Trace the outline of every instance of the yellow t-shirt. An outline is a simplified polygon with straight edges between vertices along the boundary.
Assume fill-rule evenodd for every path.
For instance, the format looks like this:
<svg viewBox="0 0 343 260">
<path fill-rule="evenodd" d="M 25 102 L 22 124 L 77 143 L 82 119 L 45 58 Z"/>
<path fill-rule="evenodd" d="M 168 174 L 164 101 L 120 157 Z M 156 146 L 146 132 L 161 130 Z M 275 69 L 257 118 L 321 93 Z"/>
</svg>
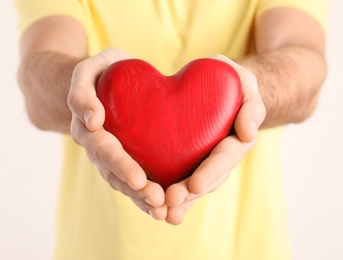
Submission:
<svg viewBox="0 0 343 260">
<path fill-rule="evenodd" d="M 139 209 L 126 197 L 112 190 L 89 161 L 83 149 L 73 143 L 70 137 L 63 137 L 65 157 L 59 200 L 55 259 L 66 260 L 109 259 L 148 260 L 188 259 L 276 260 L 290 259 L 290 250 L 288 240 L 279 148 L 281 134 L 279 129 L 260 131 L 257 145 L 236 168 L 222 187 L 217 191 L 203 197 L 186 213 L 184 221 L 180 226 L 174 226 L 154 220 Z M 67 15 L 78 19 L 86 28 L 89 41 L 89 55 L 93 55 L 109 47 L 117 47 L 126 50 L 134 57 L 147 60 L 165 74 L 172 74 L 191 60 L 217 53 L 225 54 L 231 58 L 235 58 L 245 55 L 254 18 L 270 8 L 289 6 L 304 10 L 324 24 L 327 1 L 319 0 L 184 0 L 145 1 L 135 0 L 116 1 L 94 0 L 37 0 L 33 1 L 15 0 L 18 12 L 20 32 L 25 30 L 32 23 L 48 15 Z"/>
</svg>

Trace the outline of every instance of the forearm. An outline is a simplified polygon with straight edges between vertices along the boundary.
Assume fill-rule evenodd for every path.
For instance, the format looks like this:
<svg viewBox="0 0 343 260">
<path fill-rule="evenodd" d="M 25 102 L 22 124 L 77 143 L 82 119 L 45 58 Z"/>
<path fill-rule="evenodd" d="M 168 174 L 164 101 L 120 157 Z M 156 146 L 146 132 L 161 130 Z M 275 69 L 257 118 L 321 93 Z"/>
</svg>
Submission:
<svg viewBox="0 0 343 260">
<path fill-rule="evenodd" d="M 70 81 L 74 67 L 81 59 L 64 54 L 53 52 L 44 51 L 30 54 L 22 60 L 19 70 L 19 83 L 25 99 L 28 115 L 33 124 L 40 129 L 45 130 L 50 130 L 69 134 L 70 130 L 71 113 L 67 105 L 67 96 L 69 92 Z"/>
<path fill-rule="evenodd" d="M 254 29 L 255 54 L 245 58 L 239 62 L 245 67 L 252 71 L 256 77 L 259 87 L 260 94 L 265 105 L 267 113 L 265 120 L 261 127 L 272 127 L 292 123 L 296 123 L 301 122 L 310 116 L 315 107 L 319 91 L 326 74 L 325 47 L 326 37 L 323 28 L 318 21 L 306 13 L 300 10 L 292 8 L 283 7 L 269 10 L 256 18 Z"/>
<path fill-rule="evenodd" d="M 319 91 L 326 74 L 326 63 L 323 55 L 314 50 L 306 47 L 296 46 L 288 46 L 268 53 L 254 55 L 241 60 L 239 63 L 250 70 L 255 74 L 259 86 L 259 90 L 267 111 L 266 119 L 261 127 L 264 128 L 277 126 L 292 123 L 296 123 L 301 122 L 310 116 L 315 107 Z"/>
</svg>

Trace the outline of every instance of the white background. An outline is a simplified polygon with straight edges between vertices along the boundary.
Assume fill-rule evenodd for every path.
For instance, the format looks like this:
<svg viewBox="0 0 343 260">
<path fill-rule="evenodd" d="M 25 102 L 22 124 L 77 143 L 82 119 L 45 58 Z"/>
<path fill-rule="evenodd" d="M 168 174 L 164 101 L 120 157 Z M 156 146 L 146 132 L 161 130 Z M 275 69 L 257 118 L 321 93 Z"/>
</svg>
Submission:
<svg viewBox="0 0 343 260">
<path fill-rule="evenodd" d="M 327 55 L 330 69 L 317 111 L 305 124 L 286 126 L 282 149 L 284 165 L 285 188 L 288 204 L 290 229 L 294 258 L 296 260 L 343 260 L 343 138 L 343 101 L 343 28 L 343 0 L 332 0 L 329 13 L 328 36 L 328 48 Z M 0 259 L 5 260 L 33 259 L 38 260 L 50 259 L 52 255 L 56 201 L 58 188 L 61 153 L 60 137 L 56 134 L 37 131 L 27 120 L 22 96 L 16 81 L 16 69 L 18 65 L 18 53 L 15 11 L 10 0 L 0 0 L 0 86 L 2 93 L 0 97 Z"/>
</svg>

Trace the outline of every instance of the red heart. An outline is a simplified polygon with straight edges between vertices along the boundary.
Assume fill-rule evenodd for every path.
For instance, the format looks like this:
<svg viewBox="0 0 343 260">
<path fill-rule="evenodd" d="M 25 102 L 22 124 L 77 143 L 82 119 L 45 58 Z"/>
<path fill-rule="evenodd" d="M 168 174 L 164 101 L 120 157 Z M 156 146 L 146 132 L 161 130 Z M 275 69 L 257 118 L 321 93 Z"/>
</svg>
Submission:
<svg viewBox="0 0 343 260">
<path fill-rule="evenodd" d="M 212 59 L 201 59 L 190 62 L 177 73 L 171 76 L 164 76 L 148 63 L 137 59 L 116 62 L 103 72 L 98 81 L 97 88 L 97 94 L 106 111 L 105 129 L 115 135 L 129 154 L 136 160 L 145 171 L 149 179 L 158 183 L 165 189 L 170 185 L 180 181 L 189 176 L 209 154 L 212 149 L 224 138 L 229 134 L 236 115 L 242 103 L 242 94 L 239 76 L 231 66 L 224 62 Z"/>
</svg>

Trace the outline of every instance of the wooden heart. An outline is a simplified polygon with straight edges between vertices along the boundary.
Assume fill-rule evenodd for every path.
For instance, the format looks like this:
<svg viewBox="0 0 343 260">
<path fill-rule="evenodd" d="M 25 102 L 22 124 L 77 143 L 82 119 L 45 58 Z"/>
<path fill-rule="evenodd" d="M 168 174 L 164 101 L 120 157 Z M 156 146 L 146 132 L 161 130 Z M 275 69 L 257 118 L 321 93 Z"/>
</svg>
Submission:
<svg viewBox="0 0 343 260">
<path fill-rule="evenodd" d="M 97 83 L 97 94 L 105 109 L 106 114 L 105 129 L 117 137 L 126 151 L 145 171 L 149 179 L 158 183 L 165 189 L 170 185 L 186 178 L 193 172 L 219 142 L 229 134 L 234 121 L 242 102 L 241 82 L 238 75 L 232 67 L 224 62 L 212 59 L 199 59 L 191 62 L 174 75 L 170 76 L 164 76 L 151 65 L 144 61 L 135 59 L 116 62 L 103 72 Z"/>
</svg>

